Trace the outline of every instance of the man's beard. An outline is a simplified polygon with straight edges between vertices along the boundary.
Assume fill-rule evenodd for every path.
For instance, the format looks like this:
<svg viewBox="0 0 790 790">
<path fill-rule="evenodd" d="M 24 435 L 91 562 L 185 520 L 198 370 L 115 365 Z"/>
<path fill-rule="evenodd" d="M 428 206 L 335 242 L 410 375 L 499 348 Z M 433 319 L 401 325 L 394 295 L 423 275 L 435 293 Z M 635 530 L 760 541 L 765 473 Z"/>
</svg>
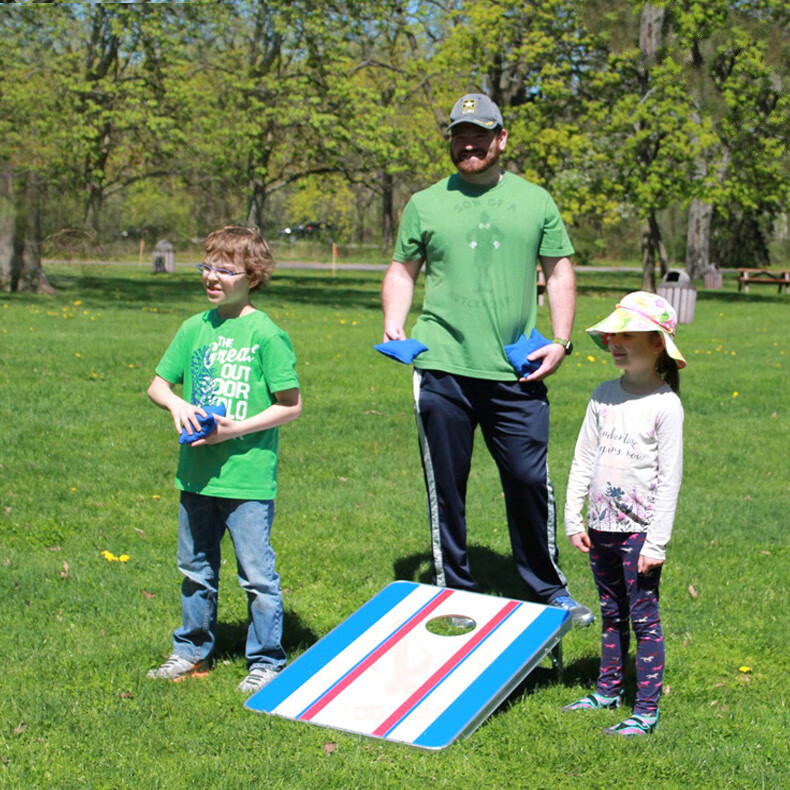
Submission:
<svg viewBox="0 0 790 790">
<path fill-rule="evenodd" d="M 496 147 L 491 150 L 476 149 L 471 152 L 463 152 L 459 157 L 451 149 L 450 153 L 452 161 L 461 174 L 472 175 L 481 173 L 496 165 L 500 157 L 500 150 Z M 470 153 L 475 155 L 474 159 L 467 158 Z"/>
</svg>

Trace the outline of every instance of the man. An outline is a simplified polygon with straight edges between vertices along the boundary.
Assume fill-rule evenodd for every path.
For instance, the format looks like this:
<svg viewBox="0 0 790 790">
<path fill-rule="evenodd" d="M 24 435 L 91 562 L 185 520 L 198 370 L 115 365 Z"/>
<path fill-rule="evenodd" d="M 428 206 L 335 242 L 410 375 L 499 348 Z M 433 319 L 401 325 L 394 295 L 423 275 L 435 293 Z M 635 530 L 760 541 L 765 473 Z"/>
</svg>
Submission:
<svg viewBox="0 0 790 790">
<path fill-rule="evenodd" d="M 485 95 L 469 94 L 457 101 L 450 115 L 450 155 L 457 173 L 412 196 L 403 213 L 394 257 L 383 282 L 384 341 L 406 339 L 404 328 L 420 269 L 426 265 L 425 301 L 412 335 L 429 349 L 415 359 L 415 406 L 430 520 L 435 584 L 460 589 L 477 590 L 467 556 L 465 500 L 474 433 L 478 425 L 500 472 L 515 563 L 532 599 L 571 610 L 575 624 L 587 625 L 594 620 L 591 611 L 571 598 L 557 560 L 555 504 L 547 466 L 549 407 L 544 379 L 556 372 L 572 347 L 570 341 L 575 312 L 575 276 L 568 256 L 574 252 L 556 205 L 545 190 L 501 169 L 499 161 L 509 138 L 498 106 Z M 529 358 L 540 365 L 532 374 L 520 379 L 508 361 L 504 348 L 535 327 L 537 262 L 545 275 L 554 342 L 533 352 Z"/>
</svg>

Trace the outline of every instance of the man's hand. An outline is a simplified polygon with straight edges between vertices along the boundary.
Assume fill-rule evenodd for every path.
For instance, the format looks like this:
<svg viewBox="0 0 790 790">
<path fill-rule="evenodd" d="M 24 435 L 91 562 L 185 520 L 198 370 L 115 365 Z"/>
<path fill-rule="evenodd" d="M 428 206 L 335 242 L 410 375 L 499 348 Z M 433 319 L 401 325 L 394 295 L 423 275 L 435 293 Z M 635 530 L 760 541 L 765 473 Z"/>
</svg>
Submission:
<svg viewBox="0 0 790 790">
<path fill-rule="evenodd" d="M 530 361 L 536 361 L 541 360 L 540 367 L 528 376 L 520 379 L 520 381 L 535 382 L 543 380 L 557 371 L 566 355 L 564 347 L 557 343 L 551 343 L 540 348 L 535 351 L 526 358 Z"/>
</svg>

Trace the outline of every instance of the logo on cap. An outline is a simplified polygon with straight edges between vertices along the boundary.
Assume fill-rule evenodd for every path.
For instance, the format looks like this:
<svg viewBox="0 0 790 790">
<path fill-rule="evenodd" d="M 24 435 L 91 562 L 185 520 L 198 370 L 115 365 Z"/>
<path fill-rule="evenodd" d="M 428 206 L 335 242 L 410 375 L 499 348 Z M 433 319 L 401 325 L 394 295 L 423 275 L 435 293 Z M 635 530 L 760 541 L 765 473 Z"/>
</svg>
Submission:
<svg viewBox="0 0 790 790">
<path fill-rule="evenodd" d="M 462 106 L 462 113 L 474 113 L 476 109 L 476 103 L 475 99 L 465 99 Z"/>
</svg>

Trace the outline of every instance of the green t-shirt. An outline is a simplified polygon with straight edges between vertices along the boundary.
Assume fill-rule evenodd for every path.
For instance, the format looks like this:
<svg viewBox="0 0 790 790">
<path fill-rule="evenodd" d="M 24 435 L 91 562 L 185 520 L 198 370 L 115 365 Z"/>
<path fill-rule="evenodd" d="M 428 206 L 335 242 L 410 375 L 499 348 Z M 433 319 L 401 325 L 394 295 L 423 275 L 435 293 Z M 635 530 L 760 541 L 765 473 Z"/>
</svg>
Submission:
<svg viewBox="0 0 790 790">
<path fill-rule="evenodd" d="M 227 416 L 237 421 L 254 416 L 276 402 L 273 393 L 298 387 L 293 347 L 287 334 L 276 326 L 266 314 L 259 310 L 234 319 L 222 319 L 214 309 L 187 319 L 182 325 L 156 368 L 156 374 L 172 384 L 183 383 L 185 399 L 199 406 L 225 404 Z M 216 444 L 197 447 L 181 445 L 175 487 L 192 493 L 249 500 L 272 499 L 276 496 L 277 476 L 278 428 L 273 428 Z"/>
<path fill-rule="evenodd" d="M 571 255 L 574 251 L 556 205 L 547 191 L 509 172 L 491 189 L 471 185 L 455 174 L 412 196 L 403 212 L 394 259 L 401 262 L 424 260 L 426 272 L 425 295 L 422 312 L 411 334 L 430 349 L 415 359 L 415 367 L 492 380 L 516 380 L 516 375 L 505 354 L 504 346 L 515 342 L 523 332 L 529 334 L 536 323 L 536 284 L 538 256 L 559 257 Z"/>
</svg>

